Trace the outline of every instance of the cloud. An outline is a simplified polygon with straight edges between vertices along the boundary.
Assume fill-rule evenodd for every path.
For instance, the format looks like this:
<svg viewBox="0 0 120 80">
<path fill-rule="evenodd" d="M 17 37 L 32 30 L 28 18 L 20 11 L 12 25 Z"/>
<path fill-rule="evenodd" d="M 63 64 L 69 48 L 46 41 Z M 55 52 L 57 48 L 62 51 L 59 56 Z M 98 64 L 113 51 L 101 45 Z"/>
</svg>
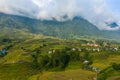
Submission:
<svg viewBox="0 0 120 80">
<path fill-rule="evenodd" d="M 119 26 L 117 27 L 111 28 L 110 26 L 106 25 L 106 22 L 115 22 L 119 24 L 120 24 L 119 15 L 115 13 L 114 14 L 108 6 L 107 1 L 108 0 L 0 0 L 0 12 L 3 12 L 9 14 L 25 16 L 32 18 L 34 18 L 44 20 L 44 19 L 51 20 L 54 18 L 59 21 L 63 21 L 71 19 L 76 16 L 80 16 L 86 19 L 95 25 L 98 26 L 99 29 L 106 30 L 118 30 L 120 28 Z M 65 18 L 62 17 L 66 15 L 68 16 Z"/>
</svg>

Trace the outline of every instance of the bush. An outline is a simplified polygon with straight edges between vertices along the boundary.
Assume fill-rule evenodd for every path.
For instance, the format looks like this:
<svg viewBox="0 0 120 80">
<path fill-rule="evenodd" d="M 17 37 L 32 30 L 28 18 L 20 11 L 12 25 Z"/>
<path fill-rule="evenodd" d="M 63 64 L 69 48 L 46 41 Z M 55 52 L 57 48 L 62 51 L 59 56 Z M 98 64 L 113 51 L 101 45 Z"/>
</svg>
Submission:
<svg viewBox="0 0 120 80">
<path fill-rule="evenodd" d="M 39 56 L 37 60 L 39 65 L 39 67 L 43 68 L 47 68 L 49 66 L 47 66 L 50 60 L 50 58 L 46 55 L 44 56 Z"/>
<path fill-rule="evenodd" d="M 89 61 L 88 65 L 91 65 L 93 62 L 92 58 L 88 52 L 86 52 L 83 57 L 83 59 L 88 60 Z"/>
<path fill-rule="evenodd" d="M 69 51 L 68 53 L 70 56 L 70 61 L 80 61 L 80 53 L 77 51 Z"/>
<path fill-rule="evenodd" d="M 68 64 L 70 60 L 70 56 L 68 55 L 69 54 L 64 51 L 61 51 L 59 50 L 57 51 L 51 55 L 49 66 L 51 68 L 53 68 L 58 67 L 62 69 L 67 67 Z"/>
<path fill-rule="evenodd" d="M 56 68 L 65 69 L 67 66 L 70 60 L 70 56 L 66 51 L 62 50 L 56 50 L 55 52 L 50 55 L 46 55 L 38 54 L 37 53 L 33 55 L 32 54 L 33 60 L 33 66 L 35 66 L 41 69 L 47 69 Z"/>
<path fill-rule="evenodd" d="M 112 66 L 113 69 L 116 70 L 120 70 L 120 64 L 113 63 Z"/>
</svg>

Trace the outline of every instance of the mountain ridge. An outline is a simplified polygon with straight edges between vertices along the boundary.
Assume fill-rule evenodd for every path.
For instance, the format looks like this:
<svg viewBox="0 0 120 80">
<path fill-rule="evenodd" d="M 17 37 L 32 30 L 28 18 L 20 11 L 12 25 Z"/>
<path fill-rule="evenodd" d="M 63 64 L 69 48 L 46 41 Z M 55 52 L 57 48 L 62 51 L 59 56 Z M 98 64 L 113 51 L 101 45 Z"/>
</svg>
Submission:
<svg viewBox="0 0 120 80">
<path fill-rule="evenodd" d="M 85 18 L 79 17 L 77 16 L 72 19 L 73 20 L 69 20 L 62 22 L 60 22 L 54 19 L 52 20 L 39 20 L 26 17 L 20 16 L 12 15 L 1 13 L 0 14 L 0 28 L 6 27 L 18 29 L 23 31 L 28 32 L 35 34 L 41 34 L 46 36 L 50 36 L 62 38 L 67 39 L 74 39 L 83 37 L 94 38 L 108 38 L 108 39 L 113 37 L 113 39 L 114 39 L 114 35 L 111 34 L 113 34 L 117 35 L 117 37 L 115 37 L 117 39 L 119 38 L 120 39 L 118 36 L 118 33 L 119 31 L 117 33 L 113 31 L 112 33 L 110 32 L 112 31 L 103 31 L 99 30 L 96 26 L 84 19 Z"/>
</svg>

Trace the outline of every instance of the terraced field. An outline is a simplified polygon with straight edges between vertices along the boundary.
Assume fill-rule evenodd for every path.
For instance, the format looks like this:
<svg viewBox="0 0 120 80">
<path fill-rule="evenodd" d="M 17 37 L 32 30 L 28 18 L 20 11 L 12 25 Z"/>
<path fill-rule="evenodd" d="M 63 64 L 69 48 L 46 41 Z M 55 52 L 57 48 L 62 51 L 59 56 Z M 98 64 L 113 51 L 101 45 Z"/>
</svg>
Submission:
<svg viewBox="0 0 120 80">
<path fill-rule="evenodd" d="M 86 80 L 91 79 L 95 77 L 96 73 L 94 72 L 89 71 L 80 69 L 75 69 L 77 70 L 68 70 L 60 72 L 43 72 L 42 75 L 37 74 L 39 75 L 35 75 L 29 78 L 29 80 Z"/>
<path fill-rule="evenodd" d="M 108 80 L 120 80 L 120 76 L 114 76 L 107 79 Z"/>
<path fill-rule="evenodd" d="M 92 51 L 86 51 L 87 49 L 100 48 L 103 46 L 98 47 L 82 46 L 80 45 L 84 43 L 76 40 L 70 41 L 54 38 L 45 37 L 41 39 L 39 39 L 37 38 L 20 41 L 19 40 L 13 41 L 9 43 L 7 42 L 3 42 L 0 47 L 0 49 L 1 49 L 8 46 L 12 44 L 16 44 L 7 50 L 8 54 L 4 56 L 0 56 L 0 80 L 91 80 L 94 78 L 96 78 L 97 72 L 95 72 L 95 71 L 82 68 L 83 64 L 84 66 L 83 62 L 86 58 L 87 55 L 87 59 L 92 60 L 92 65 L 90 66 L 96 67 L 101 69 L 99 70 L 103 70 L 110 66 L 111 66 L 112 63 L 120 63 L 120 59 L 119 50 L 115 52 L 116 51 L 110 52 L 112 51 L 108 51 L 108 52 L 104 50 L 99 52 L 91 50 Z M 45 64 L 47 59 L 48 60 L 55 52 L 51 53 L 48 52 L 51 51 L 55 51 L 59 50 L 56 53 L 58 54 L 60 53 L 58 52 L 63 50 L 63 52 L 66 53 L 72 56 L 72 58 L 74 58 L 77 60 L 71 60 L 64 70 L 62 70 L 56 69 L 56 67 L 48 69 L 44 69 L 44 67 L 43 66 L 43 70 L 36 68 L 33 64 L 34 59 L 36 58 L 36 60 L 39 59 L 41 60 L 41 56 L 48 56 L 48 58 L 45 58 Z M 112 69 L 107 70 L 109 71 L 105 71 L 105 73 L 107 76 L 108 80 L 117 79 L 119 80 L 119 77 L 118 77 L 120 73 Z M 32 55 L 36 55 L 37 52 L 38 54 L 38 58 Z M 54 59 L 59 59 L 58 56 L 57 54 L 57 57 Z M 110 72 L 114 73 L 115 74 L 110 74 Z M 68 51 L 69 52 L 65 52 L 64 50 Z M 80 51 L 77 50 L 81 49 L 80 50 Z M 79 59 L 76 58 L 80 57 L 79 58 Z M 103 73 L 102 76 L 104 76 Z M 90 54 L 85 54 L 88 53 Z M 113 44 L 112 42 L 111 44 Z M 35 61 L 34 63 L 36 63 Z M 79 54 L 76 54 L 77 53 Z M 44 59 L 43 60 L 44 62 Z"/>
</svg>

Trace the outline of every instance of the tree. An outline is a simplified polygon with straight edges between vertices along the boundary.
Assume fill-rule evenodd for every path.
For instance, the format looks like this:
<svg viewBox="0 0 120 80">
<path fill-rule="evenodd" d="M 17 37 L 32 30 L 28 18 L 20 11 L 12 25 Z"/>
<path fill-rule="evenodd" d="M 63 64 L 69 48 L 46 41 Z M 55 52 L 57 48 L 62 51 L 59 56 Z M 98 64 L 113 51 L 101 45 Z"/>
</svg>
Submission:
<svg viewBox="0 0 120 80">
<path fill-rule="evenodd" d="M 32 60 L 32 65 L 36 68 L 40 68 L 39 65 L 38 61 L 38 57 L 41 53 L 41 51 L 37 48 L 36 48 L 33 53 L 35 54 L 32 54 L 33 62 Z"/>
<path fill-rule="evenodd" d="M 112 66 L 114 70 L 120 70 L 120 64 L 113 63 Z"/>
<path fill-rule="evenodd" d="M 37 60 L 38 60 L 38 64 L 41 69 L 43 68 L 47 68 L 45 69 L 50 68 L 48 66 L 50 59 L 51 58 L 47 55 L 40 55 Z"/>
<path fill-rule="evenodd" d="M 73 61 L 80 61 L 80 52 L 78 51 L 69 51 L 68 53 L 70 56 L 70 60 Z"/>
<path fill-rule="evenodd" d="M 50 60 L 49 67 L 52 68 L 58 67 L 62 69 L 66 68 L 70 60 L 70 57 L 68 53 L 65 52 L 67 51 L 61 50 L 57 50 L 56 52 L 52 54 Z"/>
<path fill-rule="evenodd" d="M 91 65 L 93 62 L 92 58 L 88 52 L 85 52 L 83 58 L 84 59 L 89 61 L 88 65 Z"/>
</svg>

